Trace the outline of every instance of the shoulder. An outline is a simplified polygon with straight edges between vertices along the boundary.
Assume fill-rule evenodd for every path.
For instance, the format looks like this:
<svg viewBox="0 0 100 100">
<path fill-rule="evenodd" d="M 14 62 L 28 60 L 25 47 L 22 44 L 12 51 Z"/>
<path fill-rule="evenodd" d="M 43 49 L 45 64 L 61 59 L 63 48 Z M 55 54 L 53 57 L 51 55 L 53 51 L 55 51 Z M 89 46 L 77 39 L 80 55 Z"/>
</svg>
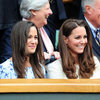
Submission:
<svg viewBox="0 0 100 100">
<path fill-rule="evenodd" d="M 47 68 L 48 78 L 55 79 L 66 79 L 67 78 L 63 71 L 62 66 L 62 64 L 61 59 L 59 59 L 47 65 Z"/>
<path fill-rule="evenodd" d="M 89 79 L 100 79 L 100 63 L 97 57 L 96 56 L 92 57 L 94 58 L 95 65 L 95 69 L 93 73 L 93 76 Z"/>
<path fill-rule="evenodd" d="M 93 57 L 94 59 L 96 69 L 98 66 L 100 69 L 100 62 L 96 56 Z"/>
<path fill-rule="evenodd" d="M 15 77 L 13 76 L 15 72 L 14 70 L 12 61 L 8 59 L 9 60 L 7 60 L 1 64 L 0 65 L 0 79 L 11 79 L 13 77 L 11 76 Z"/>
<path fill-rule="evenodd" d="M 8 59 L 9 60 L 7 60 L 4 62 L 0 64 L 0 70 L 1 68 L 5 69 L 9 69 L 10 67 L 8 66 L 13 66 L 13 65 L 12 61 Z"/>
</svg>

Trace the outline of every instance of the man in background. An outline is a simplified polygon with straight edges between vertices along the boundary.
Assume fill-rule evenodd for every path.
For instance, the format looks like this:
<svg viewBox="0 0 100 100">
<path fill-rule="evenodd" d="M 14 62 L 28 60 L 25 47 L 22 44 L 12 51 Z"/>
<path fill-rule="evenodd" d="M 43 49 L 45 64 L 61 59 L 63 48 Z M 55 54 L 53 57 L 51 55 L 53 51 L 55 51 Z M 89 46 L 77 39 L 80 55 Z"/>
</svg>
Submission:
<svg viewBox="0 0 100 100">
<path fill-rule="evenodd" d="M 96 57 L 100 60 L 100 34 L 95 31 L 98 30 L 99 33 L 100 31 L 100 0 L 82 0 L 81 3 L 82 11 L 84 15 L 84 18 L 88 24 L 91 30 L 92 40 L 93 48 L 93 52 Z M 98 34 L 98 36 L 96 35 Z"/>
</svg>

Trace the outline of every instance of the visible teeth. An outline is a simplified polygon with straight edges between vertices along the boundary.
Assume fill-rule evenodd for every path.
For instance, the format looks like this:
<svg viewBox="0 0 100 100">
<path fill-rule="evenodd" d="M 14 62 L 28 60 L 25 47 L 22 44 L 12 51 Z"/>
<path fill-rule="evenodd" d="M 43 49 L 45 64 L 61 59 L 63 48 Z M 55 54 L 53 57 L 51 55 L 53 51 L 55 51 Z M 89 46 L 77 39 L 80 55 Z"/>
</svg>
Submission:
<svg viewBox="0 0 100 100">
<path fill-rule="evenodd" d="M 84 48 L 84 46 L 77 46 L 80 48 Z"/>
</svg>

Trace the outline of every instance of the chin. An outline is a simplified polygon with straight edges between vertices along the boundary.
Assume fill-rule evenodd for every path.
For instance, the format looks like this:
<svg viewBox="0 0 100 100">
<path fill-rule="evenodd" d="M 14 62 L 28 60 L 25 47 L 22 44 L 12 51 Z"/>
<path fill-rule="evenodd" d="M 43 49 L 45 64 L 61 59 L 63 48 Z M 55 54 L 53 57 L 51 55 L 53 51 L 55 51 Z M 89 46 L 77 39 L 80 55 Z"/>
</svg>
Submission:
<svg viewBox="0 0 100 100">
<path fill-rule="evenodd" d="M 35 51 L 31 51 L 28 53 L 33 54 L 35 53 Z"/>
<path fill-rule="evenodd" d="M 30 54 L 34 54 L 36 52 L 30 52 Z"/>
<path fill-rule="evenodd" d="M 82 52 L 84 51 L 80 52 L 77 53 L 81 54 L 84 53 Z"/>
<path fill-rule="evenodd" d="M 47 19 L 44 23 L 44 25 L 47 25 Z"/>
</svg>

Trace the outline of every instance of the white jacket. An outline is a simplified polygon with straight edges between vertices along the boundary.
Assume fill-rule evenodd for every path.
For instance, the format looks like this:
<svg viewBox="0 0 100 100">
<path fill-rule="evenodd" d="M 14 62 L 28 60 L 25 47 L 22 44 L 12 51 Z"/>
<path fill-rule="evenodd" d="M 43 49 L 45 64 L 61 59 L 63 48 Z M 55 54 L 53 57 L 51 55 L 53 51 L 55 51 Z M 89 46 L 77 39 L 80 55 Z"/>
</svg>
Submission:
<svg viewBox="0 0 100 100">
<path fill-rule="evenodd" d="M 47 65 L 47 70 L 48 68 L 47 72 L 48 70 L 48 78 L 53 79 L 68 79 L 63 71 L 62 66 L 61 59 L 59 59 L 55 61 L 54 62 Z M 94 66 L 96 67 L 91 78 L 90 76 L 90 79 L 100 79 L 100 63 L 98 59 L 94 56 L 94 60 L 96 65 Z M 79 65 L 76 65 L 76 73 L 78 76 L 79 70 Z M 79 77 L 78 78 L 79 80 Z"/>
</svg>

